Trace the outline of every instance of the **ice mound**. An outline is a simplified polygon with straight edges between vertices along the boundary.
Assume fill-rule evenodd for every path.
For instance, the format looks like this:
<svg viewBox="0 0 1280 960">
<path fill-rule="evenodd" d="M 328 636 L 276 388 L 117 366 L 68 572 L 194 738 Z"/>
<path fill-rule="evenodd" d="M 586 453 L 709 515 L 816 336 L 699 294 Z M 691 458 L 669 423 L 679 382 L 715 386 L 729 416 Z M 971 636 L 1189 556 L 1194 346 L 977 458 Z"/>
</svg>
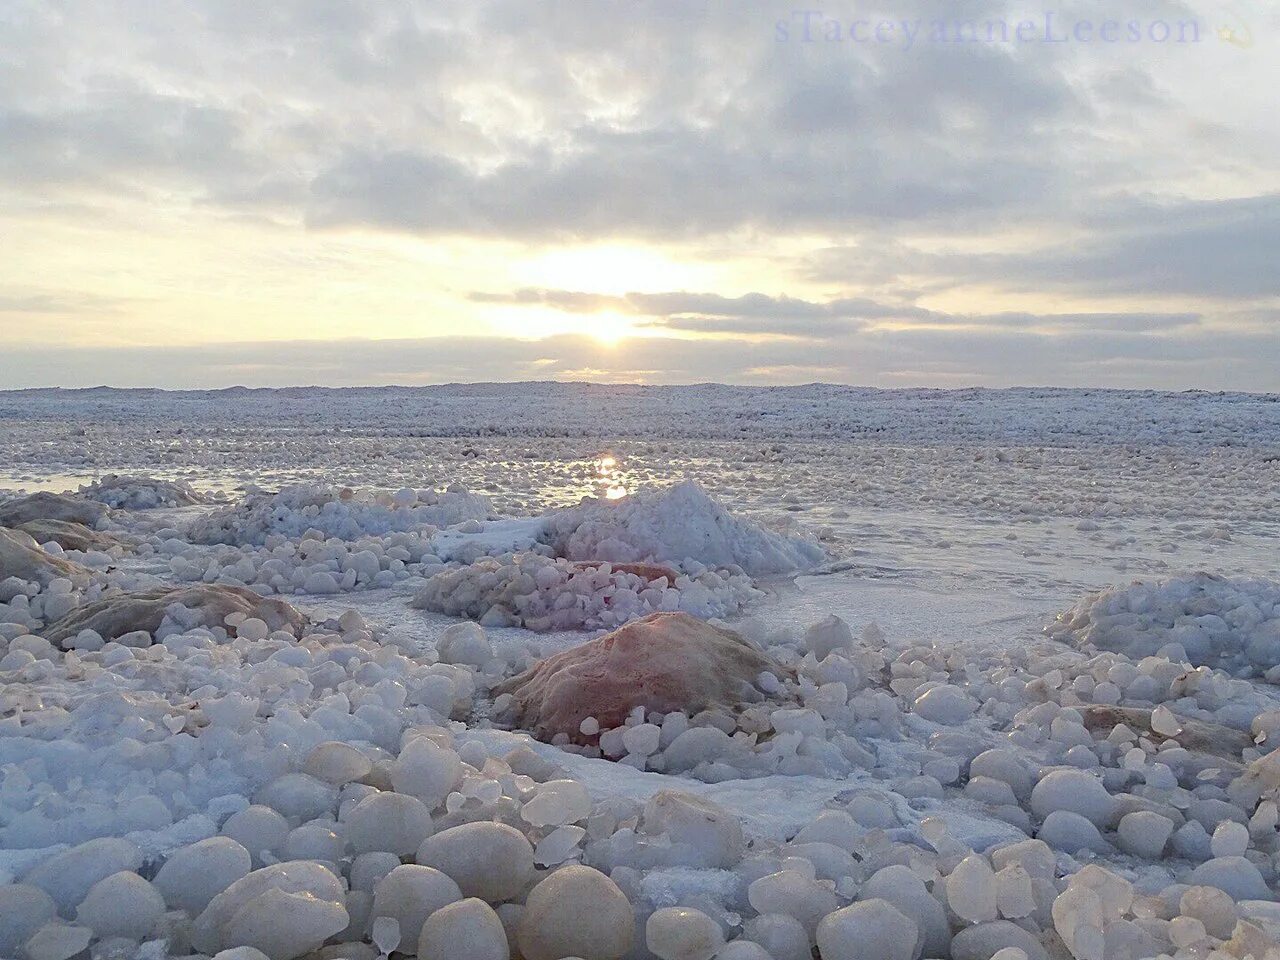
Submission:
<svg viewBox="0 0 1280 960">
<path fill-rule="evenodd" d="M 124 545 L 125 540 L 117 535 L 98 531 L 78 522 L 48 519 L 38 519 L 21 523 L 15 528 L 29 535 L 38 543 L 43 544 L 51 542 L 56 543 L 65 550 L 105 552 Z"/>
<path fill-rule="evenodd" d="M 516 723 L 547 741 L 561 734 L 578 743 L 588 739 L 581 726 L 592 717 L 600 729 L 621 726 L 636 708 L 661 712 L 682 711 L 689 714 L 716 708 L 732 714 L 743 702 L 763 699 L 756 683 L 762 674 L 785 675 L 785 669 L 737 635 L 682 613 L 655 613 L 600 638 L 545 659 L 527 671 L 495 688 L 495 695 L 509 694 Z"/>
<path fill-rule="evenodd" d="M 103 504 L 82 498 L 44 492 L 40 492 L 0 503 L 0 526 L 13 527 L 32 520 L 57 520 L 80 523 L 93 528 L 108 514 L 108 507 Z"/>
<path fill-rule="evenodd" d="M 79 495 L 117 509 L 138 510 L 194 505 L 206 502 L 206 498 L 185 481 L 168 481 L 146 476 L 132 476 L 108 474 L 93 483 L 80 487 Z"/>
<path fill-rule="evenodd" d="M 89 570 L 72 562 L 45 552 L 31 535 L 23 531 L 0 528 L 0 581 L 10 578 L 47 584 L 53 579 L 62 578 L 82 580 L 88 576 Z"/>
<path fill-rule="evenodd" d="M 753 576 L 783 573 L 811 567 L 825 560 L 825 551 L 812 539 L 773 532 L 753 522 L 736 518 L 692 480 L 664 489 L 641 489 L 629 496 L 616 500 L 587 498 L 578 506 L 549 515 L 545 535 L 557 554 L 573 560 L 635 562 L 680 562 L 691 559 L 708 566 L 738 567 Z"/>
<path fill-rule="evenodd" d="M 283 489 L 279 493 L 252 492 L 239 503 L 218 510 L 193 522 L 188 535 L 192 542 L 210 544 L 262 544 L 271 533 L 296 538 L 310 531 L 345 540 L 354 540 L 365 535 L 377 535 L 445 527 L 471 520 L 482 521 L 493 511 L 487 498 L 453 486 L 444 492 L 406 489 L 393 494 L 299 485 Z"/>
<path fill-rule="evenodd" d="M 682 612 L 705 618 L 730 616 L 761 595 L 742 572 L 708 570 L 697 564 L 684 574 L 656 565 L 577 562 L 525 553 L 478 560 L 470 565 L 442 570 L 427 579 L 411 601 L 411 606 L 475 620 L 487 626 L 519 625 L 534 631 L 611 628 L 657 611 Z"/>
<path fill-rule="evenodd" d="M 1280 682 L 1280 582 L 1259 578 L 1229 578 L 1199 573 L 1155 582 L 1138 581 L 1126 586 L 1116 586 L 1087 596 L 1046 630 L 1052 636 L 1080 646 L 1121 653 L 1135 660 L 1165 652 L 1194 664 L 1217 667 L 1233 672 L 1261 673 L 1269 682 Z"/>
<path fill-rule="evenodd" d="M 156 635 L 167 621 L 177 632 L 197 626 L 220 627 L 253 621 L 261 625 L 262 635 L 271 630 L 285 630 L 298 635 L 306 620 L 297 610 L 282 600 L 264 597 L 250 590 L 224 585 L 202 585 L 117 594 L 80 606 L 49 626 L 44 635 L 50 642 L 57 643 L 73 639 L 83 631 L 92 631 L 104 640 L 111 640 L 140 630 Z"/>
</svg>

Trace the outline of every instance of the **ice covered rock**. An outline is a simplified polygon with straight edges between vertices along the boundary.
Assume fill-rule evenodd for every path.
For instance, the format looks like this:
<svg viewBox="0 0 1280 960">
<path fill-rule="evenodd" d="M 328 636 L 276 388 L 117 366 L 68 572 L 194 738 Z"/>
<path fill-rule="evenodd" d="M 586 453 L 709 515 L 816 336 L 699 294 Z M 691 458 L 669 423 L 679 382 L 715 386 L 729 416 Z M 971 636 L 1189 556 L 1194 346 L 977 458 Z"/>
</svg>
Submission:
<svg viewBox="0 0 1280 960">
<path fill-rule="evenodd" d="M 83 583 L 90 575 L 89 569 L 43 551 L 31 535 L 19 530 L 0 528 L 0 580 L 11 578 L 24 581 L 33 581 L 48 585 L 54 578 L 67 578 Z"/>
<path fill-rule="evenodd" d="M 525 890 L 534 872 L 534 850 L 525 835 L 508 825 L 494 822 L 475 822 L 446 829 L 424 840 L 418 848 L 415 859 L 417 863 L 435 868 L 450 877 L 458 886 L 464 896 L 478 898 L 491 903 L 499 903 L 517 898 Z"/>
<path fill-rule="evenodd" d="M 452 960 L 509 960 L 510 951 L 505 930 L 499 917 L 489 905 L 480 899 L 468 898 L 447 905 L 430 914 L 422 925 L 416 953 L 421 960 L 433 960 L 437 958 Z"/>
<path fill-rule="evenodd" d="M 347 840 L 356 854 L 381 851 L 392 853 L 398 856 L 409 856 L 418 850 L 421 843 L 431 835 L 433 828 L 432 816 L 426 805 L 414 796 L 390 791 L 379 791 L 363 797 L 346 815 L 345 822 Z"/>
<path fill-rule="evenodd" d="M 252 865 L 250 851 L 228 836 L 209 838 L 179 849 L 170 854 L 153 881 L 170 908 L 187 910 L 193 917 L 203 911 L 214 897 L 250 872 Z"/>
<path fill-rule="evenodd" d="M 248 589 L 220 584 L 201 584 L 192 586 L 116 594 L 81 606 L 50 626 L 44 635 L 55 644 L 73 638 L 83 630 L 92 630 L 104 639 L 110 640 L 135 631 L 157 632 L 168 615 L 176 614 L 185 620 L 183 627 L 201 625 L 209 627 L 226 627 L 228 617 L 239 615 L 263 620 L 273 630 L 286 630 L 297 635 L 305 625 L 305 618 L 287 602 L 273 598 L 266 598 Z"/>
<path fill-rule="evenodd" d="M 379 881 L 375 888 L 371 917 L 393 917 L 398 923 L 403 945 L 417 944 L 425 920 L 434 912 L 447 905 L 463 899 L 461 891 L 455 882 L 439 870 L 417 864 L 406 864 L 394 868 Z"/>
<path fill-rule="evenodd" d="M 918 956 L 919 932 L 916 923 L 885 900 L 872 898 L 827 914 L 817 926 L 816 941 L 822 960 L 914 960 Z"/>
<path fill-rule="evenodd" d="M 620 960 L 631 948 L 635 932 L 635 921 L 633 907 L 614 881 L 602 873 L 588 866 L 572 865 L 557 869 L 532 889 L 518 923 L 518 946 L 526 960 L 558 960 L 569 957 L 579 957 L 583 960 Z"/>
<path fill-rule="evenodd" d="M 22 497 L 0 502 L 0 527 L 12 527 L 35 520 L 56 520 L 83 524 L 91 528 L 95 527 L 109 512 L 107 505 L 83 498 L 47 492 L 38 492 Z"/>
<path fill-rule="evenodd" d="M 753 522 L 734 517 L 695 482 L 686 481 L 665 489 L 642 488 L 630 496 L 615 500 L 586 498 L 580 505 L 548 516 L 545 536 L 560 555 L 575 560 L 604 560 L 625 562 L 680 561 L 688 559 L 715 566 L 737 566 L 754 576 L 788 572 L 811 567 L 825 559 L 824 549 L 810 539 L 773 532 Z"/>
<path fill-rule="evenodd" d="M 706 914 L 698 910 L 684 907 L 668 907 L 655 910 L 647 920 L 645 929 L 647 949 L 661 960 L 711 960 L 724 943 L 723 933 L 718 923 Z"/>
<path fill-rule="evenodd" d="M 56 916 L 58 909 L 56 902 L 43 889 L 24 883 L 0 884 L 0 956 L 16 957 L 22 944 L 47 922 Z"/>
<path fill-rule="evenodd" d="M 779 677 L 791 673 L 735 634 L 684 614 L 657 614 L 646 617 L 600 638 L 544 659 L 522 674 L 494 688 L 494 695 L 511 694 L 516 723 L 546 741 L 561 733 L 576 742 L 583 742 L 582 722 L 592 716 L 603 728 L 620 727 L 636 707 L 664 713 L 682 711 L 688 715 L 712 708 L 732 713 L 751 692 L 751 699 L 761 699 L 754 686 L 758 677 L 766 670 Z"/>
<path fill-rule="evenodd" d="M 152 932 L 165 911 L 165 901 L 156 887 L 137 874 L 129 871 L 121 871 L 98 881 L 90 890 L 77 909 L 76 922 L 90 928 L 98 938 L 121 937 L 134 940 L 146 939 Z"/>
<path fill-rule="evenodd" d="M 745 842 L 740 818 L 705 798 L 679 791 L 663 790 L 653 795 L 646 803 L 643 812 L 642 829 L 645 834 L 665 836 L 672 845 L 681 849 L 679 860 L 685 866 L 707 869 L 728 869 L 741 861 L 745 851 Z"/>
<path fill-rule="evenodd" d="M 143 859 L 142 851 L 134 844 L 124 839 L 104 837 L 87 841 L 57 854 L 37 865 L 23 877 L 23 883 L 43 890 L 52 897 L 62 915 L 69 918 L 94 884 L 110 875 L 123 871 L 135 871 L 141 866 Z"/>
<path fill-rule="evenodd" d="M 350 921 L 340 880 L 321 864 L 305 861 L 289 861 L 253 871 L 214 897 L 192 926 L 191 942 L 197 949 L 209 954 L 233 947 L 248 946 L 260 950 L 272 960 L 291 960 L 320 946 L 326 939 L 344 929 Z"/>
</svg>

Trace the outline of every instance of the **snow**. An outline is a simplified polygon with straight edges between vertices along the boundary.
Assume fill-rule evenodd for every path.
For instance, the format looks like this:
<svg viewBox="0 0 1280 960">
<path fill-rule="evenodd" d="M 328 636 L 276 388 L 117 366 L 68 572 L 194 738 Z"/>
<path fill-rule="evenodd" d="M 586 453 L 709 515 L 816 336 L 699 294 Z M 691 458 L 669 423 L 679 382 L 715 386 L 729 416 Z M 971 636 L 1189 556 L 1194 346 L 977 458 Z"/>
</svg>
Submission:
<svg viewBox="0 0 1280 960">
<path fill-rule="evenodd" d="M 815 941 L 824 953 L 1039 960 L 1065 947 L 1075 957 L 1264 955 L 1280 938 L 1280 761 L 1270 754 L 1280 730 L 1275 486 L 1280 405 L 1254 397 L 1039 391 L 949 393 L 539 386 L 254 395 L 0 394 L 0 484 L 63 491 L 118 473 L 82 494 L 25 501 L 19 510 L 89 510 L 110 548 L 31 547 L 40 563 L 0 583 L 0 954 L 45 958 L 219 954 L 227 960 L 289 960 L 313 951 L 368 960 L 398 947 L 480 957 L 627 954 L 809 960 Z M 637 708 L 575 717 L 571 735 L 540 742 L 512 724 L 498 688 L 534 664 L 652 611 L 668 607 L 723 621 L 771 662 L 717 709 Z M 246 591 L 236 605 L 135 600 L 181 585 Z M 531 395 L 548 402 L 514 423 L 512 400 Z M 268 615 L 264 598 L 288 599 L 296 614 Z M 75 565 L 68 576 L 34 570 L 56 561 Z M 544 622 L 563 603 L 574 615 Z"/>
</svg>

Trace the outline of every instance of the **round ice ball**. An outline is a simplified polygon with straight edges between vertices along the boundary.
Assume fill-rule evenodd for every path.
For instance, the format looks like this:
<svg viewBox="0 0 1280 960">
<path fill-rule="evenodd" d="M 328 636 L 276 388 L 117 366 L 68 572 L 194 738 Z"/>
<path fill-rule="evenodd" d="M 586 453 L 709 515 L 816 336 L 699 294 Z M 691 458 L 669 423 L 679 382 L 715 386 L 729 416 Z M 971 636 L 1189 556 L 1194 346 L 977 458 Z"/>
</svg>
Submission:
<svg viewBox="0 0 1280 960">
<path fill-rule="evenodd" d="M 476 898 L 469 898 L 445 906 L 432 913 L 423 923 L 418 941 L 417 955 L 424 960 L 438 957 L 453 960 L 509 960 L 510 950 L 504 927 L 496 912 L 484 901 Z"/>
<path fill-rule="evenodd" d="M 327 783 L 339 786 L 349 782 L 359 780 L 368 775 L 373 766 L 370 759 L 354 747 L 338 741 L 327 741 L 316 745 L 308 754 L 303 766 L 303 772 Z"/>
<path fill-rule="evenodd" d="M 631 904 L 614 881 L 599 871 L 587 866 L 573 865 L 557 869 L 532 889 L 518 925 L 518 944 L 526 960 L 554 960 L 574 956 L 587 960 L 620 960 L 631 948 L 634 936 L 635 918 Z"/>
<path fill-rule="evenodd" d="M 433 824 L 430 813 L 425 804 L 413 796 L 383 790 L 365 797 L 348 813 L 345 821 L 348 841 L 356 853 L 384 851 L 401 856 L 411 856 L 432 832 Z"/>
<path fill-rule="evenodd" d="M 391 769 L 392 784 L 397 792 L 410 794 L 423 801 L 431 811 L 436 809 L 461 781 L 463 775 L 462 762 L 455 751 L 440 746 L 427 737 L 419 736 L 405 744 Z"/>
<path fill-rule="evenodd" d="M 289 832 L 288 822 L 279 812 L 267 806 L 255 804 L 232 815 L 224 824 L 221 831 L 222 835 L 231 838 L 247 849 L 257 862 L 261 862 L 263 852 L 281 850 Z"/>
<path fill-rule="evenodd" d="M 645 929 L 647 949 L 662 960 L 712 960 L 724 942 L 723 933 L 719 925 L 711 917 L 699 910 L 683 907 L 669 907 L 656 910 L 647 920 Z"/>
<path fill-rule="evenodd" d="M 493 822 L 476 822 L 450 828 L 425 839 L 418 848 L 415 859 L 419 864 L 436 868 L 454 880 L 465 896 L 478 898 L 493 903 L 514 899 L 523 893 L 534 872 L 534 850 L 524 834 L 509 825 Z"/>
<path fill-rule="evenodd" d="M 131 842 L 117 838 L 100 838 L 90 840 L 64 851 L 44 861 L 26 874 L 24 883 L 40 888 L 50 895 L 58 905 L 59 912 L 67 916 L 84 898 L 92 886 L 100 880 L 121 871 L 135 871 L 141 866 L 143 858 L 141 850 Z"/>
<path fill-rule="evenodd" d="M 193 916 L 198 915 L 215 896 L 250 872 L 252 866 L 250 852 L 241 844 L 226 836 L 209 838 L 176 850 L 169 857 L 156 875 L 154 882 L 170 908 L 187 910 Z"/>
<path fill-rule="evenodd" d="M 372 914 L 372 918 L 391 917 L 398 921 L 402 943 L 408 945 L 418 943 L 423 923 L 436 910 L 462 899 L 462 894 L 457 884 L 441 871 L 420 865 L 402 865 L 390 871 L 375 887 Z"/>
<path fill-rule="evenodd" d="M 885 900 L 870 899 L 833 912 L 824 917 L 818 926 L 816 936 L 818 948 L 823 960 L 914 960 L 920 933 L 916 924 Z"/>
<path fill-rule="evenodd" d="M 91 929 L 98 938 L 120 937 L 140 941 L 148 937 L 165 912 L 165 902 L 157 888 L 134 872 L 122 871 L 98 881 L 90 890 L 77 909 L 76 919 L 78 923 Z"/>
</svg>

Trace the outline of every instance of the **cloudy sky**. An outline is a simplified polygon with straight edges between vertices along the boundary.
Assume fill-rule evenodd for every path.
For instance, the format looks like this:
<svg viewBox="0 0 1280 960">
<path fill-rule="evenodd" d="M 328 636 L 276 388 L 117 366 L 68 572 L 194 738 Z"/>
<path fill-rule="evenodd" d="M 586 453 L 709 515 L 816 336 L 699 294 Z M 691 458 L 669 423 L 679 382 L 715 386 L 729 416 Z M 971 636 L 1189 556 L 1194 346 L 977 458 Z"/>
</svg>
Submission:
<svg viewBox="0 0 1280 960">
<path fill-rule="evenodd" d="M 727 0 L 3 0 L 0 12 L 0 388 L 53 385 L 197 387 L 553 379 L 956 386 L 1029 384 L 1280 390 L 1280 6 L 1265 0 L 1116 0 L 1033 4 L 918 0 L 795 4 Z"/>
</svg>

